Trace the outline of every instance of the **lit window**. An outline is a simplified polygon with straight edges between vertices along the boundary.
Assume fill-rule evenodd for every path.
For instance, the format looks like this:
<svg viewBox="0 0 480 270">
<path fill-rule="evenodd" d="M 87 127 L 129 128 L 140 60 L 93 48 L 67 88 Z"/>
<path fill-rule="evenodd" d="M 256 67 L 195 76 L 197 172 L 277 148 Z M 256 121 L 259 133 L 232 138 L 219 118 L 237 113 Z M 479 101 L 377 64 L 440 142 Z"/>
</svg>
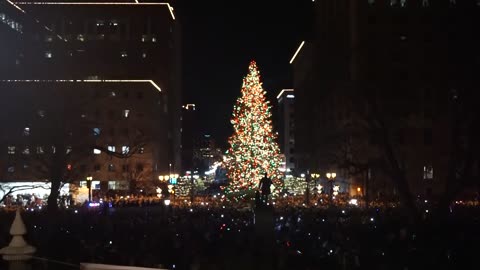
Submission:
<svg viewBox="0 0 480 270">
<path fill-rule="evenodd" d="M 45 118 L 45 110 L 38 110 L 37 115 L 38 113 L 39 117 L 43 118 L 44 116 Z"/>
<path fill-rule="evenodd" d="M 44 55 L 45 55 L 45 58 L 49 58 L 49 59 L 53 57 L 53 55 L 51 51 L 46 51 Z"/>
<path fill-rule="evenodd" d="M 405 7 L 406 5 L 406 0 L 400 0 L 400 3 L 401 7 Z"/>
<path fill-rule="evenodd" d="M 108 181 L 108 189 L 110 190 L 114 190 L 118 188 L 116 188 L 117 184 L 116 186 L 117 182 L 115 181 Z"/>
<path fill-rule="evenodd" d="M 91 186 L 93 190 L 99 190 L 100 188 L 100 181 L 96 180 L 98 181 L 92 181 L 92 186 Z"/>
<path fill-rule="evenodd" d="M 124 117 L 127 118 L 129 117 L 130 111 L 131 110 L 124 110 L 123 113 Z"/>
<path fill-rule="evenodd" d="M 115 167 L 114 164 L 109 164 L 108 167 L 108 171 L 112 172 L 115 171 Z"/>
<path fill-rule="evenodd" d="M 111 91 L 110 94 L 111 97 L 115 97 L 116 96 L 116 92 L 115 91 Z"/>
<path fill-rule="evenodd" d="M 144 152 L 144 148 L 142 147 L 140 147 L 138 151 L 138 153 L 143 154 Z"/>
<path fill-rule="evenodd" d="M 53 40 L 52 36 L 49 35 L 45 37 L 45 42 L 52 42 Z"/>
<path fill-rule="evenodd" d="M 429 180 L 433 179 L 433 166 L 424 166 L 424 178 L 425 180 Z"/>
<path fill-rule="evenodd" d="M 422 6 L 424 7 L 428 7 L 429 5 L 429 1 L 427 0 L 422 0 Z"/>
<path fill-rule="evenodd" d="M 44 150 L 42 146 L 37 146 L 36 150 L 37 154 L 44 154 Z"/>
<path fill-rule="evenodd" d="M 72 147 L 71 146 L 67 146 L 66 149 L 66 154 L 68 154 L 72 152 Z"/>
<path fill-rule="evenodd" d="M 57 147 L 53 146 L 51 148 L 53 154 L 57 153 L 56 152 L 56 148 Z"/>
<path fill-rule="evenodd" d="M 99 136 L 101 133 L 101 129 L 99 128 L 93 128 L 93 132 L 94 136 Z"/>
<path fill-rule="evenodd" d="M 85 36 L 82 34 L 78 34 L 77 36 L 77 40 L 80 41 L 84 42 L 85 40 Z"/>
<path fill-rule="evenodd" d="M 29 127 L 25 127 L 23 133 L 24 136 L 29 136 L 30 134 L 30 128 Z"/>
<path fill-rule="evenodd" d="M 30 153 L 30 150 L 28 146 L 26 147 L 25 148 L 22 153 L 22 154 L 27 155 L 31 154 Z"/>
<path fill-rule="evenodd" d="M 108 151 L 113 152 L 115 152 L 115 146 L 110 145 L 108 146 L 107 147 Z"/>
<path fill-rule="evenodd" d="M 142 35 L 141 41 L 144 42 L 148 41 L 147 40 L 147 35 Z"/>
<path fill-rule="evenodd" d="M 83 188 L 86 188 L 87 186 L 87 181 L 79 181 L 79 186 Z"/>
<path fill-rule="evenodd" d="M 122 154 L 128 154 L 129 152 L 129 146 L 122 146 Z"/>
<path fill-rule="evenodd" d="M 14 173 L 15 171 L 15 167 L 13 166 L 9 166 L 7 170 L 9 173 Z"/>
<path fill-rule="evenodd" d="M 94 154 L 97 155 L 101 154 L 101 150 L 95 148 L 93 151 Z"/>
<path fill-rule="evenodd" d="M 146 58 L 147 57 L 147 53 L 143 52 L 145 53 L 142 53 L 142 58 Z"/>
<path fill-rule="evenodd" d="M 390 5 L 393 6 L 397 4 L 397 0 L 390 0 Z"/>
<path fill-rule="evenodd" d="M 12 155 L 15 154 L 15 146 L 8 146 L 8 154 Z"/>
<path fill-rule="evenodd" d="M 157 40 L 156 37 L 152 37 L 152 39 L 151 39 L 154 44 Z"/>
<path fill-rule="evenodd" d="M 121 53 L 121 57 L 124 58 L 126 58 L 128 55 L 126 51 L 122 51 Z"/>
</svg>

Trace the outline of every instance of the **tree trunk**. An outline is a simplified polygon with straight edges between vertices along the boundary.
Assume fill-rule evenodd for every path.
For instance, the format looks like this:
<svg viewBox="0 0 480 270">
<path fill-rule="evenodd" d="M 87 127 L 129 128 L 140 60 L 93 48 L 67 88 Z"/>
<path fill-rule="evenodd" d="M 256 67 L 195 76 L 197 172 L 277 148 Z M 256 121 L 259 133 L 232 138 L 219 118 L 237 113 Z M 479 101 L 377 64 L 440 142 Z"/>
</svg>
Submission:
<svg viewBox="0 0 480 270">
<path fill-rule="evenodd" d="M 408 182 L 404 175 L 397 175 L 392 177 L 395 181 L 398 189 L 400 200 L 401 205 L 406 211 L 406 213 L 409 218 L 411 223 L 416 224 L 420 223 L 421 217 L 416 204 L 415 199 L 411 192 L 409 187 Z"/>
<path fill-rule="evenodd" d="M 58 209 L 58 205 L 57 201 L 60 194 L 60 185 L 61 181 L 58 179 L 53 180 L 52 178 L 51 185 L 51 189 L 50 194 L 47 201 L 47 210 L 50 212 L 56 212 Z"/>
<path fill-rule="evenodd" d="M 365 204 L 367 210 L 369 208 L 370 198 L 370 188 L 369 181 L 370 183 L 369 174 L 369 169 L 367 169 L 365 175 L 366 173 L 365 177 L 364 194 Z"/>
</svg>

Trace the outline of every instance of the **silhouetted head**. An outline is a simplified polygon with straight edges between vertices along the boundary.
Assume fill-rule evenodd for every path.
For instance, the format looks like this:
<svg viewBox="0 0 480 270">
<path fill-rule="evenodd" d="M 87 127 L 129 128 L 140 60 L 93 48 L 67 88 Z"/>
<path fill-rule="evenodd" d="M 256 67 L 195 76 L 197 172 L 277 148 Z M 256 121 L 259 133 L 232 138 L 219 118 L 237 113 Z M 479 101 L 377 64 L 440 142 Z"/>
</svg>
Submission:
<svg viewBox="0 0 480 270">
<path fill-rule="evenodd" d="M 268 177 L 267 173 L 265 173 L 264 176 L 266 179 Z"/>
</svg>

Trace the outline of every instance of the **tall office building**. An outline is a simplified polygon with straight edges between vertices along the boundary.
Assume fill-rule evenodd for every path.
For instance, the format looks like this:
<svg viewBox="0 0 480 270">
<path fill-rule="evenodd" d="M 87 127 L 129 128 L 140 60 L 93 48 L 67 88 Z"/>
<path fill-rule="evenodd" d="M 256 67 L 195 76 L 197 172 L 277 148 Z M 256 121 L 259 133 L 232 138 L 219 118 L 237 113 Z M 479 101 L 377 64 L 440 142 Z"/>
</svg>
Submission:
<svg viewBox="0 0 480 270">
<path fill-rule="evenodd" d="M 295 136 L 294 132 L 295 126 L 294 117 L 295 113 L 294 106 L 294 99 L 295 97 L 293 89 L 282 89 L 277 96 L 278 105 L 279 113 L 278 111 L 279 121 L 279 135 L 280 149 L 284 160 L 282 161 L 284 166 L 283 168 L 286 174 L 291 174 L 294 172 L 296 160 L 295 159 Z"/>
<path fill-rule="evenodd" d="M 181 138 L 182 160 L 182 176 L 187 171 L 194 172 L 198 166 L 198 162 L 194 155 L 194 153 L 200 139 L 200 128 L 198 118 L 198 112 L 196 108 L 195 104 L 187 104 L 182 106 L 181 129 Z"/>
<path fill-rule="evenodd" d="M 37 173 L 42 170 L 42 164 L 36 164 L 47 154 L 52 154 L 60 148 L 74 156 L 65 158 L 67 173 L 64 181 L 80 182 L 90 175 L 94 180 L 93 187 L 103 190 L 135 188 L 135 182 L 154 181 L 159 174 L 180 173 L 180 116 L 181 112 L 180 51 L 180 27 L 171 5 L 167 3 L 109 2 L 41 2 L 17 2 L 7 5 L 10 15 L 12 7 L 31 22 L 22 26 L 21 37 L 15 39 L 8 53 L 12 59 L 6 69 L 12 71 L 1 74 L 0 91 L 3 115 L 15 115 L 10 119 L 5 119 L 7 125 L 2 140 L 3 180 L 22 180 L 49 179 L 48 175 Z M 128 158 L 120 158 L 118 154 L 111 155 L 104 152 L 125 154 L 134 151 Z M 2 31 L 2 39 L 13 34 Z M 87 149 L 88 154 L 81 152 Z"/>
<path fill-rule="evenodd" d="M 352 187 L 368 185 L 372 195 L 393 194 L 397 192 L 379 167 L 386 156 L 378 146 L 382 137 L 371 136 L 373 131 L 366 129 L 373 114 L 382 116 L 401 168 L 405 170 L 411 192 L 422 195 L 440 192 L 444 189 L 450 152 L 451 103 L 457 89 L 468 89 L 478 85 L 478 78 L 473 71 L 478 64 L 478 39 L 474 38 L 475 25 L 479 25 L 479 2 L 475 0 L 458 1 L 368 0 L 325 0 L 313 2 L 316 13 L 314 32 L 311 38 L 302 43 L 293 60 L 296 116 L 296 144 L 299 166 L 303 170 L 326 172 L 336 170 L 338 177 L 343 177 L 353 182 Z M 371 164 L 372 168 L 363 168 L 361 175 L 355 175 L 344 166 L 338 167 L 345 158 L 364 164 Z"/>
</svg>

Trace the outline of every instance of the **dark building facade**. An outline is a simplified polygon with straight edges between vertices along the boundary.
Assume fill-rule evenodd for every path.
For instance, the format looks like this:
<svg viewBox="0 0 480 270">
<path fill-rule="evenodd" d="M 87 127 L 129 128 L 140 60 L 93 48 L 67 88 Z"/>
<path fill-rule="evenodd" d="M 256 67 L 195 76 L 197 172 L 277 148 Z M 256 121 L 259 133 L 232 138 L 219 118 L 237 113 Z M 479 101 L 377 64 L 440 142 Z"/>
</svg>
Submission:
<svg viewBox="0 0 480 270">
<path fill-rule="evenodd" d="M 478 77 L 473 74 L 478 65 L 478 40 L 473 36 L 479 23 L 480 6 L 478 1 L 446 1 L 326 0 L 313 2 L 316 13 L 315 27 L 311 38 L 302 44 L 302 48 L 293 60 L 295 97 L 296 146 L 299 170 L 325 172 L 336 170 L 338 177 L 348 178 L 352 183 L 352 190 L 361 187 L 368 188 L 372 196 L 384 194 L 396 195 L 395 187 L 389 183 L 382 167 L 386 156 L 381 146 L 387 138 L 400 167 L 404 170 L 412 193 L 420 195 L 441 192 L 444 188 L 451 148 L 452 110 L 450 105 L 457 89 L 466 89 L 478 86 Z"/>
<path fill-rule="evenodd" d="M 294 131 L 295 127 L 294 118 L 295 117 L 294 102 L 295 97 L 293 89 L 282 89 L 277 96 L 278 105 L 279 127 L 279 135 L 280 149 L 283 155 L 284 168 L 286 174 L 291 174 L 295 169 L 295 138 Z"/>
<path fill-rule="evenodd" d="M 28 109 L 29 114 L 15 108 L 3 107 L 4 113 L 10 114 L 5 108 L 9 108 L 18 113 L 18 126 L 5 134 L 14 135 L 31 126 L 31 136 L 24 136 L 21 143 L 5 135 L 1 145 L 17 149 L 2 157 L 8 166 L 1 169 L 8 172 L 4 179 L 13 180 L 38 179 L 34 173 L 17 177 L 18 169 L 8 170 L 17 158 L 21 164 L 22 155 L 37 155 L 33 148 L 40 147 L 39 153 L 45 152 L 51 142 L 45 139 L 45 145 L 38 139 L 42 125 L 53 115 L 61 114 L 70 117 L 71 125 L 83 128 L 75 138 L 103 148 L 82 157 L 78 164 L 71 164 L 80 171 L 74 180 L 79 181 L 89 174 L 104 190 L 131 185 L 125 182 L 137 179 L 154 180 L 158 176 L 181 171 L 180 146 L 181 85 L 180 80 L 180 26 L 174 15 L 172 6 L 166 3 L 104 2 L 16 2 L 16 10 L 34 23 L 23 25 L 21 36 L 14 41 L 10 54 L 14 59 L 4 67 L 11 72 L 1 74 L 0 84 L 2 99 L 8 98 L 12 104 L 33 104 Z M 126 158 L 117 158 L 104 152 L 127 153 L 135 148 L 136 153 Z M 68 147 L 88 146 L 72 142 Z M 29 147 L 29 154 L 21 154 L 25 147 Z M 11 94 L 12 89 L 25 95 Z M 29 145 L 28 138 L 37 140 Z M 36 103 L 28 98 L 42 100 Z M 13 35 L 6 32 L 1 35 Z M 72 133 L 64 130 L 66 135 Z"/>
</svg>

